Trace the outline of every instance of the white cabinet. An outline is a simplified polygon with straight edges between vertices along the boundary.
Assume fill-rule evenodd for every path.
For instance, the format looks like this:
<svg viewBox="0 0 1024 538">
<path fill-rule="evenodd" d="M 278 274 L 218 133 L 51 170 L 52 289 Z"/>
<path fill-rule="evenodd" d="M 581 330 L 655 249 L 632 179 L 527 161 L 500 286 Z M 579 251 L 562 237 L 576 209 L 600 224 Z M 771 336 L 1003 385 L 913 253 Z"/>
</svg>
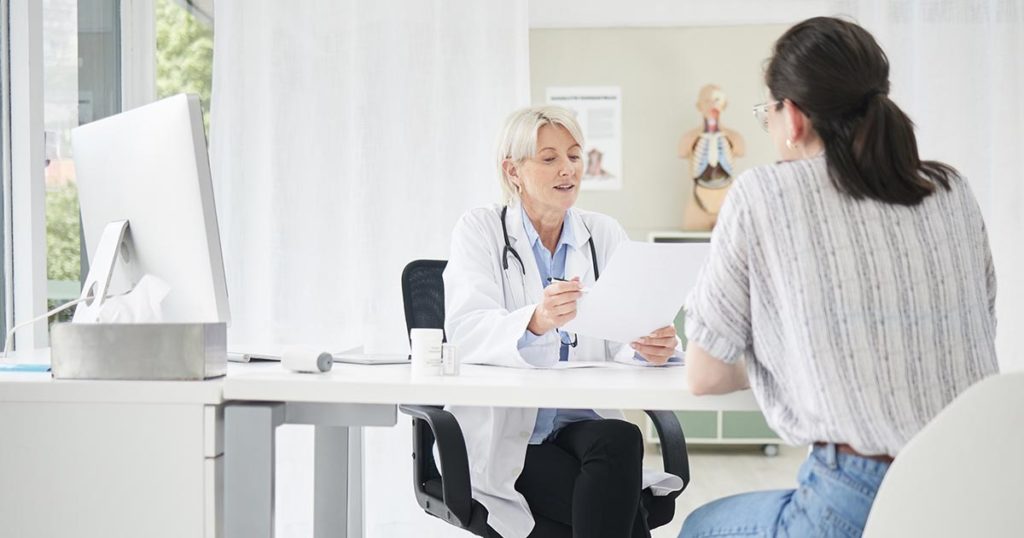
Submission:
<svg viewBox="0 0 1024 538">
<path fill-rule="evenodd" d="M 196 392 L 191 384 L 209 382 L 151 382 L 81 381 L 53 381 L 41 376 L 33 387 L 0 380 L 0 516 L 2 535 L 23 538 L 70 536 L 86 538 L 137 537 L 219 537 L 223 450 L 220 390 Z M 138 392 L 127 394 L 125 389 L 138 386 Z"/>
</svg>

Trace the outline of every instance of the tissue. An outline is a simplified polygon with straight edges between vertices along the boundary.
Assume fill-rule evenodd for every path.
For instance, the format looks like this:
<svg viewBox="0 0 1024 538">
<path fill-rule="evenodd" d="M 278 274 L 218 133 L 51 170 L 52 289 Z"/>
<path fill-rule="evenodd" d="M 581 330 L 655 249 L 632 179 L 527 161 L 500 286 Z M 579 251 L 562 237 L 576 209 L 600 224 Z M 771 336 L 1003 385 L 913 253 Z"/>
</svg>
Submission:
<svg viewBox="0 0 1024 538">
<path fill-rule="evenodd" d="M 155 323 L 164 321 L 161 304 L 170 291 L 169 285 L 158 277 L 148 274 L 143 276 L 135 287 L 126 294 L 107 298 L 96 315 L 94 319 L 80 319 L 76 318 L 75 322 L 94 323 Z"/>
</svg>

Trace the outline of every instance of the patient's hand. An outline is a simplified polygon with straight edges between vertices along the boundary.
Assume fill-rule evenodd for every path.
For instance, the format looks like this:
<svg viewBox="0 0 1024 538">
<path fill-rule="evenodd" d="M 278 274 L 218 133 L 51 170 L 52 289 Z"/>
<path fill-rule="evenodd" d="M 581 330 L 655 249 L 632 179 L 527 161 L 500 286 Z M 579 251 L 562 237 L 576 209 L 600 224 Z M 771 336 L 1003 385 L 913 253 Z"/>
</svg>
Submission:
<svg viewBox="0 0 1024 538">
<path fill-rule="evenodd" d="M 647 336 L 641 338 L 631 343 L 631 347 L 648 362 L 659 365 L 667 362 L 669 358 L 673 356 L 677 342 L 677 333 L 674 326 L 669 325 L 656 330 Z"/>
</svg>

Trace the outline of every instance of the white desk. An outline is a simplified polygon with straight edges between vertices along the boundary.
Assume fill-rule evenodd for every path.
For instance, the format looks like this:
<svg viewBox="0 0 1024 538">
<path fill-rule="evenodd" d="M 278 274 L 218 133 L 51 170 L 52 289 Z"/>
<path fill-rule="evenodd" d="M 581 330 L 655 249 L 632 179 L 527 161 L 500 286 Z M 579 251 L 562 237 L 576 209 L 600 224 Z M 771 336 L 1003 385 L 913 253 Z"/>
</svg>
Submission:
<svg viewBox="0 0 1024 538">
<path fill-rule="evenodd" d="M 518 369 L 465 365 L 459 377 L 414 377 L 407 365 L 366 366 L 338 364 L 327 374 L 298 374 L 286 372 L 277 363 L 230 370 L 224 384 L 224 398 L 229 401 L 226 412 L 225 457 L 225 529 L 227 538 L 273 537 L 274 429 L 282 423 L 314 424 L 317 428 L 315 439 L 315 536 L 362 536 L 362 440 L 359 426 L 389 426 L 396 423 L 396 404 L 439 404 L 524 407 L 655 409 L 697 409 L 758 410 L 750 391 L 715 397 L 694 397 L 686 390 L 685 367 L 655 368 L 634 367 L 555 370 Z"/>
<path fill-rule="evenodd" d="M 685 367 L 658 368 L 627 366 L 611 368 L 580 368 L 565 370 L 519 369 L 463 364 L 460 377 L 413 377 L 407 365 L 366 365 L 335 364 L 333 370 L 324 374 L 298 374 L 285 371 L 276 363 L 248 365 L 245 369 L 232 369 L 224 385 L 225 400 L 376 404 L 435 404 L 525 407 L 608 408 L 660 410 L 703 410 L 707 409 L 758 410 L 757 405 L 749 391 L 714 397 L 695 397 L 687 391 Z"/>
<path fill-rule="evenodd" d="M 534 370 L 465 366 L 460 377 L 412 378 L 408 365 L 364 366 L 339 364 L 327 375 L 295 374 L 271 364 L 230 365 L 228 377 L 200 382 L 108 381 L 52 380 L 48 374 L 0 373 L 0 534 L 29 538 L 58 536 L 95 537 L 234 537 L 257 538 L 273 536 L 274 428 L 283 423 L 313 424 L 316 431 L 314 530 L 316 536 L 362 536 L 362 426 L 393 426 L 397 421 L 397 403 L 644 409 L 758 409 L 750 393 L 695 398 L 686 391 L 684 368 Z M 404 459 L 395 465 L 412 465 Z"/>
</svg>

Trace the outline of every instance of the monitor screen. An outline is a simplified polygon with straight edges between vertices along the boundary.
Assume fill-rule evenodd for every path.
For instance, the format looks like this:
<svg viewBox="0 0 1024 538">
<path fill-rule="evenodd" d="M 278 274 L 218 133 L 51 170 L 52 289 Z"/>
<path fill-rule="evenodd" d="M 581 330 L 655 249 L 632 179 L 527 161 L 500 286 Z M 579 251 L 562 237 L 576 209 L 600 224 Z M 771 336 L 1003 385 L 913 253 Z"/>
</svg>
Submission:
<svg viewBox="0 0 1024 538">
<path fill-rule="evenodd" d="M 79 192 L 85 245 L 92 265 L 101 234 L 108 223 L 127 219 L 131 265 L 117 264 L 109 293 L 127 292 L 144 274 L 152 275 L 164 281 L 171 289 L 161 305 L 162 322 L 228 322 L 230 318 L 221 246 L 201 109 L 198 96 L 181 94 L 76 128 L 71 132 Z"/>
</svg>

